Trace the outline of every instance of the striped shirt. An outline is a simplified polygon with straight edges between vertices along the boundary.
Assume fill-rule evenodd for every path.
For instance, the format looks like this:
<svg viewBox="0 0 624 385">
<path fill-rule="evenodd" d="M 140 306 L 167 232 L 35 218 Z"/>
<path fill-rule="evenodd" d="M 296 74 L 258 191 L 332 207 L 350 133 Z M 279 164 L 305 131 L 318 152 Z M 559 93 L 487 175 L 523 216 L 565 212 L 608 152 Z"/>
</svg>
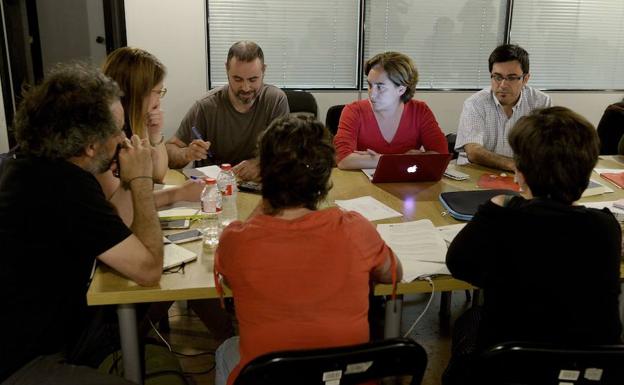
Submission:
<svg viewBox="0 0 624 385">
<path fill-rule="evenodd" d="M 480 144 L 489 151 L 512 158 L 513 152 L 508 142 L 508 135 L 511 129 L 520 118 L 529 114 L 535 109 L 551 107 L 551 98 L 544 93 L 528 86 L 524 86 L 519 99 L 513 109 L 512 116 L 508 118 L 502 106 L 489 87 L 474 94 L 465 101 L 458 128 L 455 150 L 462 151 L 465 144 L 470 143 Z"/>
</svg>

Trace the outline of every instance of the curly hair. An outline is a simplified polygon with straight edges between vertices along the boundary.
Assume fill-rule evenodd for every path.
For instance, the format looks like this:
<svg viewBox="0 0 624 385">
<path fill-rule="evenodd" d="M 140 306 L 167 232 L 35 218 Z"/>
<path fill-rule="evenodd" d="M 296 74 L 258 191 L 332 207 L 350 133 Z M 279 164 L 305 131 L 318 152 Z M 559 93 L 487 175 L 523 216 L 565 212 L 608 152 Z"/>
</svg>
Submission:
<svg viewBox="0 0 624 385">
<path fill-rule="evenodd" d="M 365 63 L 365 74 L 368 75 L 371 69 L 376 66 L 382 67 L 387 74 L 388 78 L 397 86 L 403 86 L 407 89 L 401 96 L 401 100 L 404 104 L 413 98 L 418 80 L 418 72 L 414 63 L 410 57 L 402 53 L 389 51 L 382 53 L 376 55 Z"/>
<path fill-rule="evenodd" d="M 595 128 L 582 116 L 565 107 L 552 107 L 535 111 L 531 114 L 520 119 L 512 129 L 509 135 L 509 143 L 514 153 L 514 158 L 517 168 L 524 176 L 533 196 L 552 199 L 563 203 L 570 204 L 579 199 L 588 185 L 591 172 L 597 162 L 599 153 L 599 140 Z"/>
<path fill-rule="evenodd" d="M 326 197 L 328 192 L 331 188 L 330 178 L 334 160 L 334 150 L 329 132 L 323 124 L 309 117 L 284 116 L 273 121 L 269 127 L 260 135 L 259 144 L 260 170 L 262 181 L 262 196 L 270 204 L 271 214 L 275 214 L 286 208 L 304 207 L 315 211 L 319 202 Z"/>
<path fill-rule="evenodd" d="M 116 83 L 95 68 L 83 63 L 71 63 L 69 64 L 59 64 L 52 69 L 42 84 L 24 91 L 24 98 L 17 110 L 14 121 L 16 139 L 22 154 L 53 159 L 66 159 L 83 154 L 86 146 L 105 140 L 119 131 L 111 111 L 111 104 L 119 99 L 121 93 Z"/>
<path fill-rule="evenodd" d="M 166 68 L 155 56 L 148 52 L 139 48 L 127 47 L 121 47 L 110 53 L 102 67 L 103 73 L 116 81 L 123 92 L 121 102 L 124 109 L 125 121 L 130 133 L 145 137 L 145 123 L 146 111 L 143 111 L 144 102 L 156 85 L 163 81 L 166 74 Z"/>
</svg>

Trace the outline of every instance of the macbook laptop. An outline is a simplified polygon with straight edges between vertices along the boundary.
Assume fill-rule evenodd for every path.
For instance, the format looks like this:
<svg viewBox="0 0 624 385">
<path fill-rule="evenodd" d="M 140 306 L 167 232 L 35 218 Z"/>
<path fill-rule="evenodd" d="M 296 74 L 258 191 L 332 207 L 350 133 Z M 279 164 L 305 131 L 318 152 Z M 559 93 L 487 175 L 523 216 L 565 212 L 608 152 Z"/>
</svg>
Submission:
<svg viewBox="0 0 624 385">
<path fill-rule="evenodd" d="M 452 156 L 451 154 L 387 154 L 380 157 L 377 167 L 373 173 L 371 181 L 375 183 L 400 182 L 431 182 L 440 180 Z"/>
</svg>

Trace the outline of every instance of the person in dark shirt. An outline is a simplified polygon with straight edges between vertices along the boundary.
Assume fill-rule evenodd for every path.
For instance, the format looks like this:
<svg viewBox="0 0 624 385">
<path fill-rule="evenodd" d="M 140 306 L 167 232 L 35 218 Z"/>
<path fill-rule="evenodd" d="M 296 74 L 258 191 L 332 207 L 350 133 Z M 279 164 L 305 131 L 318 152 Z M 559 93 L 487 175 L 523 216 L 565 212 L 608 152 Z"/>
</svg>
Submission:
<svg viewBox="0 0 624 385">
<path fill-rule="evenodd" d="M 16 114 L 14 124 L 19 150 L 17 158 L 4 161 L 0 169 L 0 243 L 3 249 L 0 258 L 0 300 L 7 310 L 0 313 L 0 384 L 126 384 L 122 378 L 102 374 L 86 366 L 74 365 L 86 327 L 92 324 L 86 302 L 86 294 L 92 269 L 97 259 L 141 285 L 150 286 L 158 283 L 162 272 L 163 244 L 152 192 L 152 163 L 150 145 L 136 136 L 126 140 L 122 131 L 124 121 L 119 89 L 116 83 L 97 70 L 81 64 L 58 65 L 41 84 L 27 92 Z M 122 184 L 132 191 L 135 214 L 132 227 L 128 228 L 105 198 L 101 188 L 94 176 L 112 168 L 118 170 Z"/>
<path fill-rule="evenodd" d="M 597 127 L 597 131 L 600 139 L 600 155 L 624 155 L 624 99 L 623 101 L 609 105 L 605 110 Z"/>
<path fill-rule="evenodd" d="M 478 353 L 497 343 L 514 340 L 570 344 L 620 344 L 622 330 L 618 307 L 621 243 L 621 227 L 608 209 L 598 210 L 574 204 L 588 185 L 590 174 L 598 159 L 599 140 L 595 129 L 586 119 L 565 107 L 553 107 L 537 111 L 519 120 L 510 133 L 509 142 L 513 150 L 518 182 L 524 191 L 523 197 L 497 196 L 481 206 L 475 216 L 457 236 L 449 247 L 446 262 L 453 276 L 484 289 L 484 308 L 471 308 L 458 319 L 454 328 L 452 357 L 443 379 L 444 385 L 470 383 L 471 368 Z"/>
</svg>

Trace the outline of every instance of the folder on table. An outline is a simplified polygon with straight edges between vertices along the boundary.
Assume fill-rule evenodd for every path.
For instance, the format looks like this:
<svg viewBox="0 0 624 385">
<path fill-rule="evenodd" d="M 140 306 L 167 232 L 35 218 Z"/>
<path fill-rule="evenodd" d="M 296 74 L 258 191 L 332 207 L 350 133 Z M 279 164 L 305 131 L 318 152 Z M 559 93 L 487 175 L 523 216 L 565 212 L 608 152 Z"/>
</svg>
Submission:
<svg viewBox="0 0 624 385">
<path fill-rule="evenodd" d="M 600 176 L 606 179 L 614 184 L 620 188 L 624 188 L 624 172 L 613 173 L 609 172 L 603 172 L 605 173 L 600 173 Z"/>
</svg>

